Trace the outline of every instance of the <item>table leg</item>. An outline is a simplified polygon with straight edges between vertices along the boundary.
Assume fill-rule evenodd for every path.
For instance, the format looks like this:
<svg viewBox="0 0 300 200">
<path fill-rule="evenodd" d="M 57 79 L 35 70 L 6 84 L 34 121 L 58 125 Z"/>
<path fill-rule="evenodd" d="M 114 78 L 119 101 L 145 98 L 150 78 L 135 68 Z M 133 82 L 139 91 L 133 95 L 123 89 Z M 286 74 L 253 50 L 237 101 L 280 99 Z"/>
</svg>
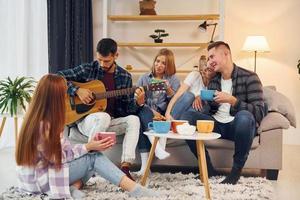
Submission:
<svg viewBox="0 0 300 200">
<path fill-rule="evenodd" d="M 147 163 L 146 169 L 144 174 L 141 180 L 141 185 L 144 186 L 145 186 L 147 178 L 149 174 L 151 164 L 153 160 L 154 154 L 157 144 L 157 143 L 159 139 L 159 137 L 156 137 L 155 136 L 154 141 L 151 148 L 149 156 Z"/>
<path fill-rule="evenodd" d="M 202 183 L 204 183 L 203 174 L 203 170 L 201 166 L 201 159 L 200 148 L 198 146 L 198 142 L 197 144 L 197 149 L 196 147 L 197 151 L 198 162 L 199 172 L 199 177 Z"/>
<path fill-rule="evenodd" d="M 206 161 L 204 145 L 203 141 L 199 140 L 196 141 L 197 145 L 197 148 L 200 153 L 200 157 L 197 158 L 201 160 L 200 163 L 201 166 L 198 167 L 202 168 L 199 170 L 203 172 L 203 181 L 205 189 L 205 193 L 206 199 L 211 199 L 210 195 L 210 191 L 208 179 L 207 165 Z"/>
<path fill-rule="evenodd" d="M 6 117 L 3 117 L 0 129 L 0 137 L 1 137 L 4 126 L 6 121 Z"/>
<path fill-rule="evenodd" d="M 18 129 L 18 117 L 14 117 L 15 133 L 15 145 L 17 145 L 17 141 Z"/>
</svg>

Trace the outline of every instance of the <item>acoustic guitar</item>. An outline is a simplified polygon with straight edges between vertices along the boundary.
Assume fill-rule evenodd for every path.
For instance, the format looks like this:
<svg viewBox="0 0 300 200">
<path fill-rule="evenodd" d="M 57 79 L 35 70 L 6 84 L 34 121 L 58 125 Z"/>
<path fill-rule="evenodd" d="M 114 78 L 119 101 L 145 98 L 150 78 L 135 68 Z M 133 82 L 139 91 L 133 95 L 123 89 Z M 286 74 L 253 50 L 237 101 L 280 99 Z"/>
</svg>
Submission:
<svg viewBox="0 0 300 200">
<path fill-rule="evenodd" d="M 66 102 L 66 124 L 68 125 L 73 123 L 87 115 L 93 113 L 98 112 L 105 111 L 107 104 L 107 98 L 112 98 L 118 96 L 128 95 L 134 93 L 138 87 L 135 86 L 131 88 L 120 89 L 118 90 L 106 91 L 104 84 L 98 80 L 94 80 L 86 83 L 78 83 L 80 82 L 71 81 L 74 85 L 83 88 L 91 90 L 93 94 L 93 100 L 88 104 L 83 103 L 78 96 L 71 96 L 67 95 Z M 162 91 L 166 90 L 167 86 L 166 86 L 165 82 L 155 82 L 143 87 L 145 91 Z"/>
</svg>

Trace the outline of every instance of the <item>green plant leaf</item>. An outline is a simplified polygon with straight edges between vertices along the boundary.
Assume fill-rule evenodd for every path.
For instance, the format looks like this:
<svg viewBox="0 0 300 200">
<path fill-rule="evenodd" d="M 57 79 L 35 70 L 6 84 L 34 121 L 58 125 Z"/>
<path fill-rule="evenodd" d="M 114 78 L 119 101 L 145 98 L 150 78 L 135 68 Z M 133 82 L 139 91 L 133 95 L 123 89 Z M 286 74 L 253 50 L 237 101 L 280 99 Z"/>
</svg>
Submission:
<svg viewBox="0 0 300 200">
<path fill-rule="evenodd" d="M 7 106 L 8 102 L 6 101 L 1 111 L 2 115 L 5 111 L 8 111 L 8 107 Z"/>
<path fill-rule="evenodd" d="M 158 38 L 158 36 L 156 35 L 150 35 L 149 37 L 153 38 L 154 39 Z"/>
<path fill-rule="evenodd" d="M 31 95 L 33 94 L 36 81 L 31 77 L 16 77 L 13 81 L 9 76 L 5 79 L 0 81 L 0 110 L 2 113 L 6 111 L 12 116 L 16 115 L 18 110 L 17 108 L 18 104 L 25 110 L 26 108 L 25 100 L 28 103 L 31 99 Z"/>
<path fill-rule="evenodd" d="M 17 77 L 14 82 L 14 85 L 20 85 L 26 78 L 27 77 L 23 77 L 19 78 Z"/>
<path fill-rule="evenodd" d="M 157 33 L 164 33 L 166 31 L 163 29 L 155 29 L 154 32 Z"/>
<path fill-rule="evenodd" d="M 166 37 L 170 35 L 168 33 L 164 33 L 160 35 L 162 36 L 160 37 Z"/>
<path fill-rule="evenodd" d="M 20 104 L 25 111 L 26 109 L 26 107 L 24 103 L 24 99 L 22 97 L 20 100 Z"/>
</svg>

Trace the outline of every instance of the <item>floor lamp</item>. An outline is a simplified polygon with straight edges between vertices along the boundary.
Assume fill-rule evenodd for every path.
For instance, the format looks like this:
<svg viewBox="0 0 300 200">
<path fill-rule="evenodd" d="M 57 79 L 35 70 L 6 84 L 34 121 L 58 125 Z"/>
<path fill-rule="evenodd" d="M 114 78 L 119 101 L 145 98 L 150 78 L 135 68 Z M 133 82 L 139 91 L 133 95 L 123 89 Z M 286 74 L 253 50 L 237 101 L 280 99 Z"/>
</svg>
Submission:
<svg viewBox="0 0 300 200">
<path fill-rule="evenodd" d="M 256 62 L 257 52 L 269 52 L 270 50 L 268 43 L 265 37 L 263 36 L 248 36 L 245 41 L 242 49 L 243 51 L 254 52 L 254 71 L 256 74 Z"/>
</svg>

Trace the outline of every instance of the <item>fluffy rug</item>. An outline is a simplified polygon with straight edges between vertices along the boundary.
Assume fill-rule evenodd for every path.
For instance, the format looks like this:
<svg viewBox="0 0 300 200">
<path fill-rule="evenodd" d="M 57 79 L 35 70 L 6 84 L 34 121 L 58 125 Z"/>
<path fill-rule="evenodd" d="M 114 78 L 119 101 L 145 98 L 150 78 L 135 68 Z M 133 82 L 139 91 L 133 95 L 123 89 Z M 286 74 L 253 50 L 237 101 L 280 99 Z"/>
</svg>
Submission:
<svg viewBox="0 0 300 200">
<path fill-rule="evenodd" d="M 159 199 L 164 200 L 183 200 L 205 199 L 205 193 L 203 185 L 196 179 L 194 174 L 180 174 L 182 173 L 170 174 L 152 173 L 148 179 L 147 187 L 151 188 L 161 194 L 161 198 L 139 198 L 145 200 Z M 218 177 L 214 177 L 209 180 L 210 184 L 212 199 L 232 200 L 234 199 L 238 200 L 245 199 L 249 200 L 266 199 L 274 199 L 274 193 L 272 183 L 268 180 L 258 177 L 241 177 L 237 185 L 230 185 L 218 184 L 225 178 L 220 176 Z M 96 177 L 91 179 L 83 190 L 87 195 L 86 200 L 119 200 L 123 199 L 133 200 L 136 198 L 130 198 L 127 193 L 115 186 L 109 183 L 105 180 L 99 177 Z M 0 194 L 0 199 L 34 199 L 47 199 L 47 196 L 34 196 L 18 192 L 16 188 L 12 187 L 2 194 L 2 198 Z"/>
</svg>

